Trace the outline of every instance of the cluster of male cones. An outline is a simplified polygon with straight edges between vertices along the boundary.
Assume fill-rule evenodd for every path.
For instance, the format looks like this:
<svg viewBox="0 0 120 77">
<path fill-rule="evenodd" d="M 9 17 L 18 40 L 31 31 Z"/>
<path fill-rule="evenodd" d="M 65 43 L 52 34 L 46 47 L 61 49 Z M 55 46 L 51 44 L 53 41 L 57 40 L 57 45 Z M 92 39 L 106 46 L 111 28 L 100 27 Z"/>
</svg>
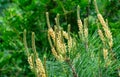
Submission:
<svg viewBox="0 0 120 77">
<path fill-rule="evenodd" d="M 55 19 L 56 26 L 55 24 L 54 29 L 51 27 L 49 19 L 49 14 L 50 13 L 46 12 L 46 17 L 48 28 L 48 35 L 49 45 L 50 43 L 52 53 L 58 61 L 63 62 L 67 62 L 71 68 L 74 77 L 78 77 L 77 73 L 74 67 L 70 62 L 70 58 L 68 54 L 73 54 L 71 53 L 75 52 L 75 51 L 71 49 L 75 47 L 77 42 L 75 41 L 73 37 L 71 37 L 70 32 L 70 23 L 68 26 L 68 32 L 64 31 L 62 27 L 60 27 L 59 19 L 59 15 L 58 13 Z M 113 42 L 112 35 L 108 26 L 108 22 L 107 20 L 105 21 L 103 17 L 99 12 L 96 2 L 96 0 L 94 0 L 95 8 L 96 8 L 97 16 L 99 21 L 102 26 L 98 26 L 98 33 L 101 40 L 104 46 L 103 51 L 103 55 L 105 62 L 106 62 L 105 67 L 109 66 L 110 62 L 111 64 L 112 59 L 108 57 L 111 56 L 109 57 L 114 57 L 114 54 L 112 52 Z M 26 37 L 26 31 L 25 29 L 23 34 L 24 38 L 24 44 L 27 54 L 28 58 L 28 62 L 30 66 L 30 68 L 34 73 L 35 71 L 36 76 L 39 77 L 47 77 L 45 65 L 44 67 L 43 64 L 39 57 L 38 58 L 38 54 L 36 50 L 35 43 L 35 35 L 33 31 L 32 36 L 32 49 L 34 52 L 35 53 L 31 54 L 30 53 L 27 46 Z M 79 31 L 78 33 L 83 42 L 85 42 L 85 47 L 87 51 L 88 49 L 88 40 L 89 42 L 88 37 L 88 18 L 85 18 L 84 21 L 84 25 L 82 22 L 80 18 L 80 8 L 78 5 L 77 10 L 77 20 Z M 67 40 L 67 42 L 65 41 L 63 40 Z"/>
</svg>

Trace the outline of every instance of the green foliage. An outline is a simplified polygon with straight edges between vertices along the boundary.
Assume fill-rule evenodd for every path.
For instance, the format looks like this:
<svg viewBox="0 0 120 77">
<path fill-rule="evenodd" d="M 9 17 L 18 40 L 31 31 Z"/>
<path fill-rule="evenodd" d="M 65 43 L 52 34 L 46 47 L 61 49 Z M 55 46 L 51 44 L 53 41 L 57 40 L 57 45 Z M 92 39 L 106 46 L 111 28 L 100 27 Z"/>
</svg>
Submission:
<svg viewBox="0 0 120 77">
<path fill-rule="evenodd" d="M 103 52 L 102 47 L 103 49 L 102 43 L 99 42 L 101 42 L 99 38 L 97 37 L 99 37 L 97 33 L 95 32 L 94 34 L 89 37 L 89 48 L 87 52 L 86 53 L 85 48 L 81 48 L 82 44 L 83 43 L 79 43 L 77 49 L 78 47 L 79 52 L 77 53 L 80 53 L 80 58 L 79 56 L 75 62 L 75 66 L 79 75 L 79 76 L 84 77 L 94 77 L 98 76 L 96 77 L 102 77 L 100 76 L 105 77 L 116 77 L 119 75 L 116 73 L 116 69 L 119 68 L 120 64 L 119 66 L 119 62 L 118 59 L 116 63 L 116 61 L 112 61 L 112 63 L 107 67 L 105 67 L 106 64 L 103 58 Z"/>
<path fill-rule="evenodd" d="M 37 35 L 37 39 L 39 40 L 35 40 L 39 43 L 41 39 L 45 39 L 46 35 L 45 37 L 45 33 L 44 29 L 45 23 L 43 23 L 45 19 L 43 10 L 44 10 L 44 5 L 39 4 L 42 2 L 38 1 L 36 3 L 36 0 L 35 0 L 31 2 L 27 1 L 28 0 L 24 1 L 18 0 L 17 1 L 15 0 L 3 13 L 3 20 L 2 24 L 3 22 L 2 27 L 3 25 L 5 29 L 2 29 L 6 31 L 3 31 L 2 35 L 7 35 L 7 37 L 3 37 L 5 36 L 1 37 L 4 39 L 2 40 L 6 39 L 10 39 L 10 41 L 15 40 L 13 39 L 18 39 L 21 43 L 22 41 L 22 35 L 21 37 L 23 29 L 27 29 L 29 31 L 33 31 L 37 33 L 38 34 L 40 35 Z M 42 43 L 41 45 L 47 44 L 44 42 L 45 43 L 41 42 Z M 40 7 L 43 8 L 43 9 L 40 9 Z M 11 46 L 13 45 L 9 45 L 7 46 Z M 5 34 L 8 33 L 10 34 Z"/>
<path fill-rule="evenodd" d="M 12 51 L 8 50 L 10 51 L 7 50 L 3 52 L 0 52 L 0 77 L 9 77 L 7 76 L 12 77 L 19 77 L 17 76 L 21 77 L 25 76 L 23 77 L 28 76 L 35 76 L 31 73 L 27 73 L 30 72 L 29 68 L 27 67 L 28 63 L 25 61 L 28 60 L 24 57 L 22 56 L 25 56 L 23 52 L 24 51 Z"/>
<path fill-rule="evenodd" d="M 46 66 L 47 70 L 47 73 L 48 77 L 68 77 L 72 76 L 72 72 L 67 70 L 71 69 L 70 68 L 66 63 L 62 63 L 58 61 L 53 61 L 55 62 L 51 61 L 47 61 L 46 64 L 47 62 L 47 68 Z M 59 66 L 59 67 L 58 68 L 58 66 Z M 48 70 L 49 70 L 49 71 L 48 72 Z"/>
<path fill-rule="evenodd" d="M 116 66 L 114 65 L 107 70 L 106 69 L 102 69 L 102 64 L 101 64 L 100 68 L 96 64 L 99 62 L 95 59 L 99 59 L 96 57 L 98 56 L 97 50 L 101 48 L 102 45 L 98 44 L 101 43 L 99 39 L 94 39 L 99 36 L 94 33 L 97 27 L 96 26 L 96 17 L 95 19 L 96 13 L 93 4 L 93 0 L 43 0 L 0 0 L 0 77 L 15 77 L 17 76 L 22 77 L 27 76 L 29 77 L 34 76 L 30 71 L 28 67 L 28 65 L 26 57 L 23 52 L 24 52 L 23 41 L 23 31 L 25 28 L 28 32 L 27 38 L 28 42 L 28 46 L 30 49 L 31 45 L 31 41 L 30 43 L 31 37 L 31 32 L 35 32 L 36 36 L 36 45 L 37 49 L 40 54 L 40 56 L 44 54 L 45 53 L 50 61 L 49 61 L 47 61 L 47 69 L 50 70 L 48 73 L 50 77 L 59 77 L 57 76 L 69 77 L 69 74 L 71 74 L 71 71 L 69 71 L 69 67 L 64 62 L 63 64 L 55 61 L 54 63 L 52 62 L 51 61 L 53 58 L 50 51 L 47 39 L 47 30 L 45 13 L 47 10 L 50 14 L 50 20 L 53 28 L 55 15 L 58 13 L 60 14 L 60 19 L 61 25 L 66 31 L 67 29 L 67 24 L 71 24 L 72 26 L 71 32 L 75 33 L 78 31 L 76 18 L 76 6 L 80 4 L 81 12 L 81 18 L 82 20 L 89 15 L 89 25 L 90 23 L 89 30 L 90 34 L 89 41 L 93 43 L 89 45 L 93 48 L 88 51 L 95 51 L 97 54 L 93 60 L 92 58 L 93 62 L 90 62 L 89 57 L 90 59 L 90 53 L 84 55 L 83 54 L 81 59 L 78 59 L 78 62 L 75 62 L 76 69 L 80 64 L 81 71 L 77 70 L 81 76 L 89 76 L 94 77 L 94 75 L 99 74 L 98 69 L 102 70 L 101 71 L 102 73 L 107 72 L 102 76 L 104 77 L 108 73 L 113 76 L 115 70 L 110 70 L 115 68 Z M 119 40 L 120 36 L 119 34 L 120 22 L 120 11 L 119 6 L 120 8 L 120 4 L 119 0 L 97 0 L 98 6 L 100 11 L 107 20 L 108 18 L 109 23 L 113 36 L 114 41 L 114 45 L 113 52 L 115 52 L 117 56 L 116 57 L 119 61 L 120 59 L 120 51 L 119 53 L 120 47 L 119 43 L 120 44 Z M 79 44 L 77 48 L 78 48 L 78 52 L 80 49 L 84 50 L 84 46 L 83 44 Z M 58 67 L 62 64 L 64 69 L 61 70 L 62 66 Z M 56 71 L 60 71 L 57 74 Z M 95 72 L 91 71 L 95 70 Z M 86 66 L 91 65 L 88 67 Z M 81 53 L 84 54 L 84 52 Z M 83 68 L 87 67 L 86 68 L 86 69 Z M 92 75 L 90 73 L 94 74 Z M 99 47 L 97 46 L 100 45 Z M 81 62 L 82 64 L 79 63 Z M 66 73 L 67 70 L 67 75 Z"/>
<path fill-rule="evenodd" d="M 101 42 L 101 41 L 97 32 L 93 33 L 95 34 L 89 36 L 89 43 L 88 48 L 89 48 L 87 52 L 86 49 L 86 48 L 84 44 L 85 44 L 82 40 L 81 42 L 81 38 L 73 36 L 78 40 L 76 41 L 77 43 L 77 46 L 70 52 L 74 51 L 73 52 L 70 56 L 71 63 L 74 68 L 75 66 L 75 69 L 78 75 L 78 77 L 119 77 L 118 73 L 118 69 L 120 65 L 120 62 L 117 57 L 116 60 L 112 59 L 112 58 L 109 54 L 108 58 L 112 60 L 108 66 L 105 64 L 107 63 L 103 57 L 103 50 L 102 48 L 104 47 Z M 47 59 L 46 64 L 46 73 L 48 77 L 74 77 L 72 73 L 72 69 L 71 68 L 68 64 L 67 61 L 65 62 L 58 61 L 54 59 L 49 61 L 49 59 Z M 117 47 L 115 45 L 113 50 L 114 51 L 112 52 L 117 51 Z M 116 57 L 119 55 L 115 55 Z M 108 52 L 110 53 L 109 50 Z"/>
</svg>

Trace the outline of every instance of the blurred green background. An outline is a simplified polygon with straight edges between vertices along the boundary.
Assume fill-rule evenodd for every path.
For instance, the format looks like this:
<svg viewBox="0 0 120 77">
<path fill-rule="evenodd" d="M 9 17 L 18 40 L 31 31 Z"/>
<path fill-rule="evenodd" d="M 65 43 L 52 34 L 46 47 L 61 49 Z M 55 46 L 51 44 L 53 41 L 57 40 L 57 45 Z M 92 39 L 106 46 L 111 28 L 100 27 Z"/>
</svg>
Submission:
<svg viewBox="0 0 120 77">
<path fill-rule="evenodd" d="M 48 12 L 50 13 L 50 20 L 52 27 L 55 23 L 54 24 L 54 19 L 57 13 L 61 14 L 60 15 L 60 21 L 62 28 L 63 26 L 66 31 L 67 29 L 67 24 L 71 24 L 71 32 L 76 33 L 77 33 L 78 29 L 77 26 L 77 22 L 76 9 L 77 5 L 80 5 L 81 11 L 80 9 L 81 14 L 81 18 L 83 21 L 83 18 L 88 17 L 89 17 L 89 32 L 92 34 L 96 29 L 97 28 L 95 24 L 96 18 L 96 14 L 95 9 L 93 4 L 93 0 L 0 0 L 0 77 L 32 77 L 34 76 L 30 69 L 29 70 L 27 59 L 23 44 L 23 30 L 26 29 L 27 31 L 27 35 L 28 47 L 31 48 L 31 32 L 35 32 L 36 36 L 35 38 L 36 40 L 36 46 L 41 58 L 42 58 L 42 56 L 46 54 L 48 59 L 50 60 L 51 58 L 50 48 L 47 39 L 47 31 L 46 18 L 45 13 Z M 106 20 L 107 18 L 109 22 L 109 26 L 112 32 L 114 41 L 114 46 L 118 46 L 118 51 L 119 51 L 120 39 L 120 0 L 97 0 L 97 2 L 100 12 L 104 17 Z M 120 52 L 118 52 L 117 51 L 117 55 L 120 55 Z M 120 60 L 119 56 L 118 59 Z"/>
</svg>

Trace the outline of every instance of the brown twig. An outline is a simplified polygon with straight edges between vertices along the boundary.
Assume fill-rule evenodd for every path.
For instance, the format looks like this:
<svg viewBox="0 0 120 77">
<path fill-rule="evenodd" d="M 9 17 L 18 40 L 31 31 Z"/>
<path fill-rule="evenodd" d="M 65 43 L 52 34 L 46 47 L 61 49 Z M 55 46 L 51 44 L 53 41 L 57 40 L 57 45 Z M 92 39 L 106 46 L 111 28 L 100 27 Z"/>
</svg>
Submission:
<svg viewBox="0 0 120 77">
<path fill-rule="evenodd" d="M 74 67 L 70 61 L 70 59 L 67 59 L 66 61 L 70 67 L 72 71 L 73 75 L 73 77 L 78 77 L 77 72 L 76 72 Z"/>
</svg>

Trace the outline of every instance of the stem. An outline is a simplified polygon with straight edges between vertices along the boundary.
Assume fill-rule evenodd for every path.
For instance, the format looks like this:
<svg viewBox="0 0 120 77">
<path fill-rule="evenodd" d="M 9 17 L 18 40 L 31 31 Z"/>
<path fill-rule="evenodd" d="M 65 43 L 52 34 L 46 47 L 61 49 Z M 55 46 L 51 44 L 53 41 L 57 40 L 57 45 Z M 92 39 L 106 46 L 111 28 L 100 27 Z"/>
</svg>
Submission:
<svg viewBox="0 0 120 77">
<path fill-rule="evenodd" d="M 78 4 L 77 9 L 77 19 L 80 20 L 80 6 Z"/>
<path fill-rule="evenodd" d="M 32 32 L 32 37 L 31 35 L 32 43 L 32 49 L 34 53 L 33 58 L 33 62 L 35 62 L 35 61 L 38 57 L 37 50 L 36 52 L 35 40 L 35 34 L 36 33 Z M 34 65 L 34 69 L 36 77 L 39 77 L 39 73 L 38 75 L 36 65 L 37 64 L 33 63 Z"/>
<path fill-rule="evenodd" d="M 58 4 L 60 4 L 60 6 L 61 6 L 65 16 L 66 21 L 67 19 L 67 15 L 68 11 L 65 9 L 64 4 L 60 1 L 62 0 L 57 0 Z"/>
<path fill-rule="evenodd" d="M 51 39 L 49 33 L 48 36 L 48 41 L 50 45 L 51 49 L 53 47 Z"/>
<path fill-rule="evenodd" d="M 76 73 L 75 69 L 70 61 L 71 60 L 68 60 L 66 61 L 72 70 L 73 76 L 74 77 L 78 77 L 77 73 Z"/>
<path fill-rule="evenodd" d="M 85 48 L 87 52 L 88 50 L 88 18 L 85 18 L 84 21 L 84 35 L 85 41 L 84 39 L 85 44 Z"/>
<path fill-rule="evenodd" d="M 46 17 L 48 29 L 49 27 L 50 29 L 50 25 L 49 14 L 50 13 L 46 12 Z"/>
<path fill-rule="evenodd" d="M 26 28 L 23 33 L 23 40 L 25 48 L 27 55 L 28 57 L 30 55 L 29 52 L 26 39 Z"/>
<path fill-rule="evenodd" d="M 36 52 L 35 40 L 35 34 L 36 33 L 32 32 L 32 37 L 31 35 L 32 41 L 32 49 L 34 53 L 35 57 L 35 60 L 38 56 L 37 51 Z"/>
<path fill-rule="evenodd" d="M 44 67 L 46 75 L 46 77 L 48 77 L 47 73 L 46 64 L 46 56 L 44 56 Z"/>
<path fill-rule="evenodd" d="M 99 12 L 96 0 L 94 0 L 94 3 L 95 9 L 97 13 L 98 15 L 99 13 Z"/>
<path fill-rule="evenodd" d="M 101 77 L 101 71 L 100 60 L 100 51 L 99 53 L 98 62 L 98 66 L 99 70 L 98 68 L 99 77 Z"/>
</svg>

